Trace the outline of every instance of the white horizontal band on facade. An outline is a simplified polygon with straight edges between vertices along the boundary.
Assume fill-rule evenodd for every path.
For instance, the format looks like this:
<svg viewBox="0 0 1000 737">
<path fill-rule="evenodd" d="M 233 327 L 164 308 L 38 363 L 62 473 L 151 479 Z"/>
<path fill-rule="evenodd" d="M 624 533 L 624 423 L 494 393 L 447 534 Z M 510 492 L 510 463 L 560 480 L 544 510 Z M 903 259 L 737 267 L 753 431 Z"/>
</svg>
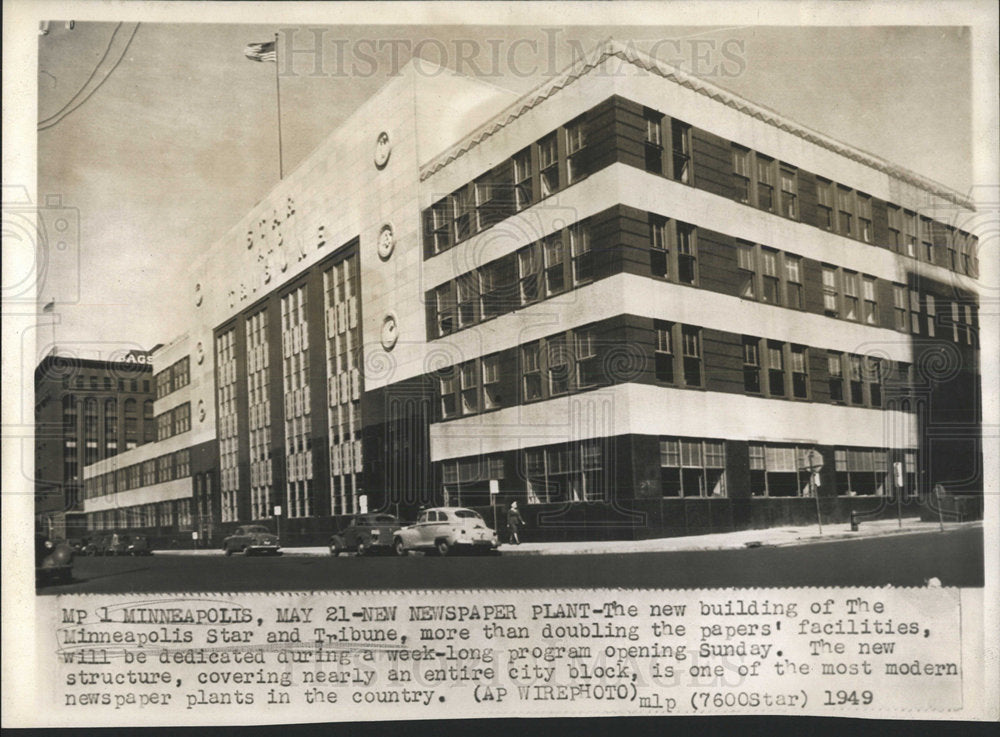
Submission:
<svg viewBox="0 0 1000 737">
<path fill-rule="evenodd" d="M 771 399 L 736 394 L 679 389 L 652 385 L 624 384 L 430 425 L 431 461 L 514 450 L 563 442 L 633 434 L 755 441 L 759 442 L 913 449 L 917 447 L 916 416 L 904 412 Z"/>
<path fill-rule="evenodd" d="M 83 500 L 83 512 L 90 513 L 118 509 L 151 503 L 183 499 L 190 499 L 192 495 L 192 477 L 186 477 L 179 479 Z"/>
<path fill-rule="evenodd" d="M 618 274 L 501 316 L 433 341 L 427 350 L 455 358 L 442 366 L 517 346 L 549 335 L 620 315 L 630 315 L 699 326 L 710 329 L 804 345 L 812 348 L 864 354 L 910 363 L 913 359 L 913 348 L 910 334 L 790 309 L 631 274 Z"/>
</svg>

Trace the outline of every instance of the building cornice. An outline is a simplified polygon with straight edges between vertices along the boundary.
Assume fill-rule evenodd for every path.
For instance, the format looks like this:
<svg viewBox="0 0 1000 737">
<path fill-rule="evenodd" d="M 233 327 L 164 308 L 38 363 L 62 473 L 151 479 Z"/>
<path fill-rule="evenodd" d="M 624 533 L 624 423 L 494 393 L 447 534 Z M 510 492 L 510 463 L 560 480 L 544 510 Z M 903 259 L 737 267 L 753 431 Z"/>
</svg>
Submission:
<svg viewBox="0 0 1000 737">
<path fill-rule="evenodd" d="M 424 181 L 498 132 L 523 115 L 602 64 L 612 56 L 708 97 L 724 105 L 842 156 L 884 173 L 964 208 L 974 210 L 974 204 L 969 198 L 931 179 L 800 124 L 765 106 L 749 101 L 733 92 L 649 56 L 630 46 L 613 39 L 607 39 L 587 58 L 577 60 L 555 78 L 535 88 L 454 145 L 428 162 L 421 169 L 420 180 Z"/>
</svg>

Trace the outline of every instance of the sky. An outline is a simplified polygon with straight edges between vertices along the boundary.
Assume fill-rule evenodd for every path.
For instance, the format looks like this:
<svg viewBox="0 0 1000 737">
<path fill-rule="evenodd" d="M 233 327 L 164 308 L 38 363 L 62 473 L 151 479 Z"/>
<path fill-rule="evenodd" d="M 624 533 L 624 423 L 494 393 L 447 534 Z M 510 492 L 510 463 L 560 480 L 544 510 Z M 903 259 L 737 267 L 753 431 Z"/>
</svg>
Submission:
<svg viewBox="0 0 1000 737">
<path fill-rule="evenodd" d="M 286 175 L 367 98 L 385 84 L 413 54 L 517 92 L 526 92 L 572 62 L 574 54 L 612 36 L 840 140 L 876 154 L 964 193 L 972 186 L 970 38 L 964 27 L 683 27 L 371 26 L 154 24 L 77 22 L 72 29 L 56 22 L 38 40 L 38 197 L 71 224 L 68 247 L 45 253 L 38 295 L 39 307 L 55 300 L 56 340 L 61 349 L 97 358 L 117 348 L 148 347 L 174 339 L 190 299 L 182 271 L 276 184 L 278 175 L 274 65 L 245 59 L 244 46 L 280 35 L 283 43 L 303 50 L 318 46 L 321 54 L 301 53 L 280 66 L 282 148 Z M 47 328 L 39 334 L 38 356 L 48 351 L 52 337 Z"/>
</svg>

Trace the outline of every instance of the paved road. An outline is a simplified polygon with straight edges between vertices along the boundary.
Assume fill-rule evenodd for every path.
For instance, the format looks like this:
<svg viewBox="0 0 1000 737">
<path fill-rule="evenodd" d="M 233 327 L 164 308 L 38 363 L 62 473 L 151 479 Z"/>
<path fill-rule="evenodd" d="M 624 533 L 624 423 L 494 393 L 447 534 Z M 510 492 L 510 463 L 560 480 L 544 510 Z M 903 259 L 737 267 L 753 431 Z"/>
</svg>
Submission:
<svg viewBox="0 0 1000 737">
<path fill-rule="evenodd" d="M 966 528 L 938 533 L 914 534 L 755 549 L 590 555 L 470 557 L 443 558 L 421 556 L 374 558 L 303 556 L 228 558 L 219 553 L 201 556 L 160 554 L 147 558 L 77 558 L 73 584 L 45 586 L 38 593 L 215 592 L 279 590 L 408 589 L 588 587 L 661 588 L 710 587 L 842 586 L 923 585 L 929 577 L 936 577 L 946 586 L 983 586 L 983 529 Z"/>
</svg>

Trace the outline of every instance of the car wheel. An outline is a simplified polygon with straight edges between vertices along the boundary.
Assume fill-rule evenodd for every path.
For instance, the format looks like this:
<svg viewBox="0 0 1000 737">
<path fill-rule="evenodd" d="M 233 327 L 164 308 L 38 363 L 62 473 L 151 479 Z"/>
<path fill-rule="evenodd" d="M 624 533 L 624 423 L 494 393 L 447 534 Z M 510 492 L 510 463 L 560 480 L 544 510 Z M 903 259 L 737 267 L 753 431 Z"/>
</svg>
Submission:
<svg viewBox="0 0 1000 737">
<path fill-rule="evenodd" d="M 435 548 L 439 556 L 446 556 L 451 552 L 451 547 L 446 539 L 441 539 L 436 542 Z"/>
<path fill-rule="evenodd" d="M 407 551 L 403 542 L 402 538 L 396 538 L 393 547 L 396 555 L 401 557 L 407 555 Z"/>
<path fill-rule="evenodd" d="M 365 541 L 359 541 L 357 548 L 357 556 L 364 556 L 368 555 L 370 551 L 368 546 Z"/>
<path fill-rule="evenodd" d="M 248 557 L 252 555 L 252 551 L 249 547 L 245 546 L 242 548 L 242 552 L 245 557 Z"/>
<path fill-rule="evenodd" d="M 228 557 L 232 556 L 233 552 L 232 548 L 228 546 L 227 545 L 224 549 L 225 555 Z"/>
<path fill-rule="evenodd" d="M 341 538 L 336 537 L 331 540 L 329 547 L 331 555 L 335 556 L 339 556 L 343 552 L 344 548 L 343 542 Z"/>
</svg>

